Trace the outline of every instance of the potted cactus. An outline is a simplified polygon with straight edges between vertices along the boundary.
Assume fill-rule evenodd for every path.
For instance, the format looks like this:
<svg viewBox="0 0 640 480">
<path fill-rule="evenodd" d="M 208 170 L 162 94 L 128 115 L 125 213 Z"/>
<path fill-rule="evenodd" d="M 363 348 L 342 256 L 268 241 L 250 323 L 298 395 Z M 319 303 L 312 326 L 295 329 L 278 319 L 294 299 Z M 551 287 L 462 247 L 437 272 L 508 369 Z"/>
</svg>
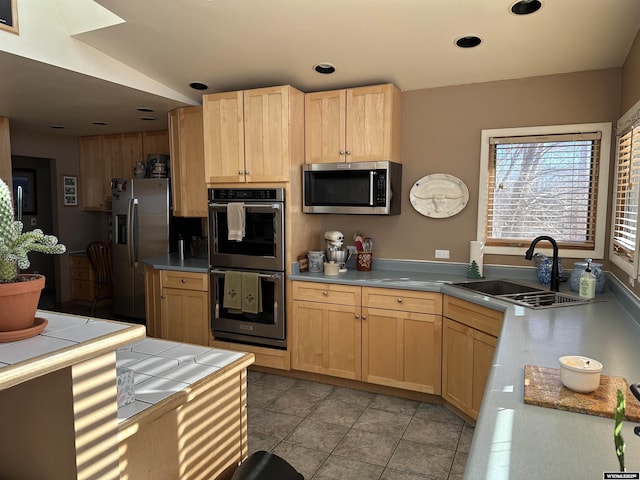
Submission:
<svg viewBox="0 0 640 480">
<path fill-rule="evenodd" d="M 34 325 L 35 315 L 41 291 L 44 287 L 45 279 L 43 275 L 19 274 L 19 269 L 27 269 L 30 264 L 27 254 L 32 251 L 50 254 L 60 254 L 66 251 L 65 245 L 59 244 L 56 236 L 46 235 L 39 229 L 23 233 L 23 226 L 22 222 L 14 220 L 12 199 L 9 188 L 4 181 L 0 178 L 0 332 L 28 329 Z"/>
</svg>

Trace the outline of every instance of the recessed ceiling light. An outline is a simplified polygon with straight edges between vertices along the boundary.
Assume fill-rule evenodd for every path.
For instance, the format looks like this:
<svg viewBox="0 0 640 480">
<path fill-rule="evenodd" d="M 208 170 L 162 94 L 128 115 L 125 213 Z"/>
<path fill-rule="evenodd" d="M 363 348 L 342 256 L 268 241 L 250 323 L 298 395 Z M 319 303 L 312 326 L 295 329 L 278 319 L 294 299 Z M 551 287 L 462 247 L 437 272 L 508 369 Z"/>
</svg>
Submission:
<svg viewBox="0 0 640 480">
<path fill-rule="evenodd" d="M 336 69 L 335 68 L 332 64 L 328 63 L 319 63 L 315 65 L 314 65 L 313 69 L 318 73 L 326 75 L 334 73 Z"/>
<path fill-rule="evenodd" d="M 137 109 L 136 110 L 140 112 L 154 112 L 154 109 L 147 107 L 137 107 Z"/>
<path fill-rule="evenodd" d="M 94 125 L 103 126 L 108 125 L 108 122 L 102 121 L 95 121 L 91 123 Z"/>
<path fill-rule="evenodd" d="M 206 90 L 210 87 L 204 83 L 200 82 L 192 82 L 188 85 L 193 89 L 198 90 Z"/>
<path fill-rule="evenodd" d="M 482 41 L 479 37 L 475 36 L 464 36 L 456 39 L 455 43 L 458 47 L 463 48 L 472 48 L 478 46 Z"/>
<path fill-rule="evenodd" d="M 527 15 L 535 12 L 539 10 L 542 5 L 541 1 L 537 0 L 521 0 L 514 3 L 511 7 L 511 12 L 517 15 Z"/>
<path fill-rule="evenodd" d="M 52 124 L 54 125 L 50 125 L 50 128 L 55 129 L 62 129 L 66 128 L 62 125 L 56 124 Z"/>
<path fill-rule="evenodd" d="M 140 120 L 147 121 L 153 121 L 156 119 L 153 117 L 140 117 Z"/>
</svg>

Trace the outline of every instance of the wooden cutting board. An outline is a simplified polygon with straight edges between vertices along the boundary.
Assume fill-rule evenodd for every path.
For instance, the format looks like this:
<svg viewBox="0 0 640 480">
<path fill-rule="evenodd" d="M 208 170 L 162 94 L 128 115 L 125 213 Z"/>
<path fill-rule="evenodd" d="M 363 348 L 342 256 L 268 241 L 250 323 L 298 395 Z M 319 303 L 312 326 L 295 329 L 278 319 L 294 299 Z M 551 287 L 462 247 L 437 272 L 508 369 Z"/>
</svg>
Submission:
<svg viewBox="0 0 640 480">
<path fill-rule="evenodd" d="M 629 390 L 629 386 L 625 378 L 601 375 L 599 388 L 592 393 L 584 394 L 572 391 L 563 386 L 560 379 L 560 370 L 556 369 L 529 365 L 525 365 L 524 374 L 524 402 L 528 404 L 605 417 L 613 418 L 617 400 L 617 388 L 625 393 L 626 403 L 626 419 L 635 422 L 640 422 L 640 404 Z"/>
</svg>

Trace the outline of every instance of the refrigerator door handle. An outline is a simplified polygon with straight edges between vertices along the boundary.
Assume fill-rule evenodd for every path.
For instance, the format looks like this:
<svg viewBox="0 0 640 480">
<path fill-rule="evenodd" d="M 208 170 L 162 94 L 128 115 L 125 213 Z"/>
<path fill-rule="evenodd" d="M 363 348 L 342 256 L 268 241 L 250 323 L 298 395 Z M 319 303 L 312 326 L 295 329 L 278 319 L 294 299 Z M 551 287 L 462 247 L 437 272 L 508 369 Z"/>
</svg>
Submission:
<svg viewBox="0 0 640 480">
<path fill-rule="evenodd" d="M 134 240 L 136 236 L 134 232 L 136 227 L 135 217 L 136 211 L 135 205 L 137 205 L 138 199 L 129 199 L 128 205 L 127 220 L 127 238 L 126 240 L 127 244 L 128 262 L 130 267 L 134 267 L 134 264 L 136 260 L 136 249 L 134 245 Z"/>
</svg>

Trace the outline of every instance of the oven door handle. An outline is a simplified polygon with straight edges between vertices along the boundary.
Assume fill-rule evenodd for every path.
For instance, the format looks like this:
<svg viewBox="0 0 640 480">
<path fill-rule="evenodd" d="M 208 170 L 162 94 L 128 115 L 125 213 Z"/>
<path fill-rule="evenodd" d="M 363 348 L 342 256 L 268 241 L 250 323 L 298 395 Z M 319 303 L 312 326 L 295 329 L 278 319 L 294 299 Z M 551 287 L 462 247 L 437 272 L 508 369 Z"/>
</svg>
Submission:
<svg viewBox="0 0 640 480">
<path fill-rule="evenodd" d="M 273 210 L 282 210 L 282 204 L 280 203 L 264 204 L 266 203 L 244 203 L 245 208 L 253 208 Z M 208 207 L 215 209 L 221 209 L 225 210 L 228 205 L 227 203 L 211 203 Z"/>
<path fill-rule="evenodd" d="M 277 281 L 282 279 L 282 274 L 280 273 L 267 274 L 259 273 L 258 276 L 260 278 L 271 279 L 269 280 Z M 227 270 L 211 269 L 211 274 L 218 276 L 225 276 Z"/>
</svg>

